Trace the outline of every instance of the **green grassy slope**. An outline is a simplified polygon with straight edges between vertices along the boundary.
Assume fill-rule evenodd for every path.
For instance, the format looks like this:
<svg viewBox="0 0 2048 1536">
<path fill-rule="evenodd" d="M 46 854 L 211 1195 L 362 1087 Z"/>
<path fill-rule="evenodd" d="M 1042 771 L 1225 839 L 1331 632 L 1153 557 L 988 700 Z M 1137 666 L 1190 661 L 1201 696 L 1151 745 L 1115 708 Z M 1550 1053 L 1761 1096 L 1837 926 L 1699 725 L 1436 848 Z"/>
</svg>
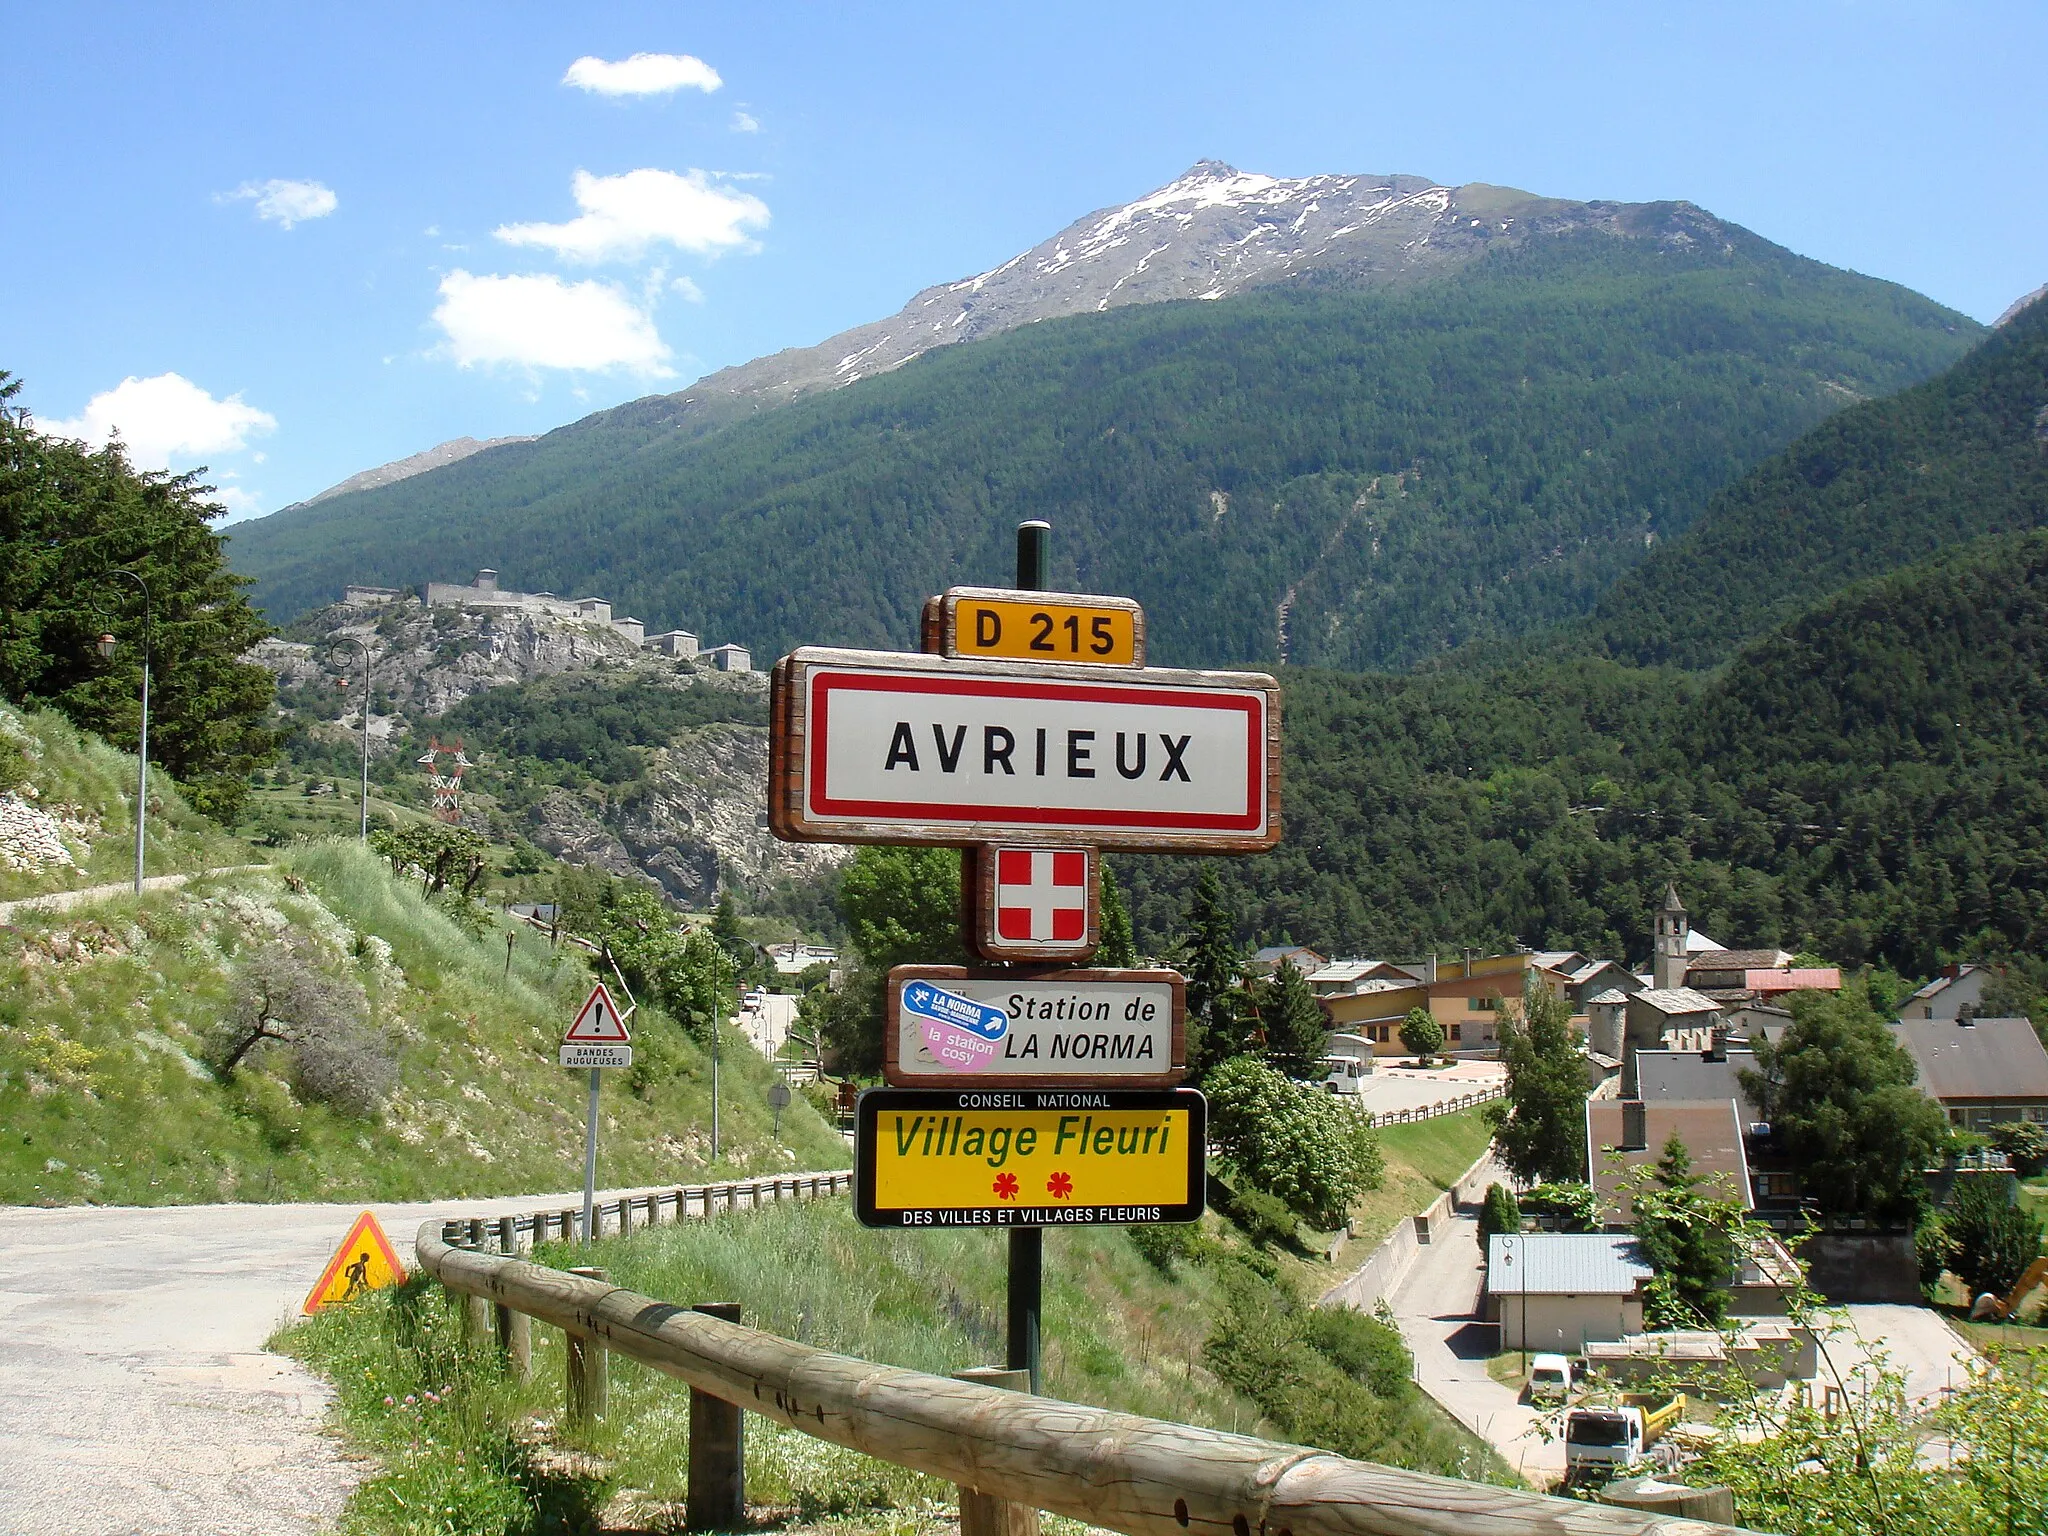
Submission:
<svg viewBox="0 0 2048 1536">
<path fill-rule="evenodd" d="M 669 1529 L 679 1519 L 686 1469 L 678 1451 L 688 1396 L 675 1381 L 615 1358 L 608 1420 L 582 1430 L 561 1421 L 560 1336 L 537 1326 L 534 1381 L 516 1386 L 459 1349 L 449 1307 L 432 1287 L 322 1314 L 277 1341 L 335 1382 L 342 1426 L 386 1464 L 355 1496 L 344 1528 L 376 1534 L 454 1528 L 482 1532 L 540 1529 Z M 607 1241 L 592 1250 L 547 1249 L 544 1261 L 603 1264 L 616 1284 L 662 1299 L 740 1298 L 746 1322 L 818 1347 L 941 1374 L 1001 1359 L 1003 1343 L 1004 1245 L 999 1233 L 863 1231 L 844 1202 L 805 1202 Z M 1045 1390 L 1050 1396 L 1240 1432 L 1288 1439 L 1252 1392 L 1283 1402 L 1311 1382 L 1288 1375 L 1290 1364 L 1326 1373 L 1343 1349 L 1277 1341 L 1312 1324 L 1289 1290 L 1260 1279 L 1225 1226 L 1207 1219 L 1207 1258 L 1157 1269 L 1118 1228 L 1049 1233 L 1045 1259 Z M 747 1426 L 748 1498 L 797 1526 L 924 1533 L 941 1525 L 952 1496 L 946 1485 L 753 1419 Z M 1352 1414 L 1319 1422 L 1346 1442 L 1303 1436 L 1353 1455 L 1476 1479 L 1512 1483 L 1512 1475 L 1487 1448 L 1455 1428 L 1408 1382 L 1398 1353 L 1374 1390 L 1349 1373 Z M 1055 1533 L 1084 1530 L 1062 1520 Z"/>
<path fill-rule="evenodd" d="M 1721 661 L 1741 645 L 1851 582 L 1904 566 L 1979 536 L 2040 526 L 2048 517 L 2048 303 L 2037 302 L 1946 373 L 1892 397 L 1854 407 L 1825 423 L 1721 493 L 1693 527 L 1616 585 L 1572 643 L 1590 642 L 1618 659 L 1698 667 Z"/>
<path fill-rule="evenodd" d="M 608 417 L 382 488 L 235 527 L 229 554 L 275 619 L 333 600 L 344 580 L 414 583 L 491 565 L 524 588 L 601 592 L 653 625 L 680 624 L 772 654 L 799 643 L 910 644 L 921 599 L 952 582 L 1006 578 L 1011 523 L 1023 515 L 1055 520 L 1054 584 L 1132 594 L 1147 603 L 1155 659 L 1186 664 L 1273 659 L 1285 599 L 1292 660 L 1335 666 L 1400 664 L 1482 636 L 1521 634 L 1588 609 L 1606 584 L 1691 520 L 1711 492 L 1853 398 L 1890 392 L 1952 361 L 1980 332 L 1972 322 L 1893 286 L 1826 268 L 1734 230 L 1722 247 L 1652 238 L 1554 237 L 1403 291 L 1273 290 L 1220 302 L 1145 305 L 1025 327 L 694 439 Z"/>
<path fill-rule="evenodd" d="M 573 1188 L 580 1180 L 584 1077 L 555 1065 L 558 1038 L 589 983 L 588 967 L 531 932 L 516 935 L 508 980 L 503 931 L 473 938 L 354 843 L 328 842 L 282 851 L 272 871 L 203 880 L 176 891 L 118 898 L 60 914 L 20 913 L 0 941 L 0 1202 L 29 1203 L 425 1198 Z M 800 1098 L 784 1116 L 782 1144 L 774 1143 L 765 1094 L 772 1070 L 734 1031 L 726 1031 L 721 1164 L 708 1159 L 709 1063 L 703 1049 L 674 1026 L 644 1011 L 638 1025 L 640 1069 L 608 1075 L 601 1171 L 606 1183 L 686 1182 L 721 1173 L 845 1165 L 846 1146 Z M 282 1062 L 260 1059 L 224 1084 L 204 1065 L 207 1035 L 228 1008 L 235 966 L 253 947 L 285 927 L 316 942 L 324 964 L 365 988 L 376 1028 L 397 1051 L 400 1083 L 379 1115 L 360 1119 L 295 1093 Z"/>
<path fill-rule="evenodd" d="M 78 729 L 53 711 L 20 710 L 0 703 L 0 793 L 56 819 L 60 859 L 0 859 L 0 901 L 126 880 L 133 875 L 135 758 Z M 150 876 L 261 861 L 261 855 L 188 806 L 169 776 L 153 768 L 149 784 L 150 808 L 146 826 L 145 873 Z"/>
</svg>

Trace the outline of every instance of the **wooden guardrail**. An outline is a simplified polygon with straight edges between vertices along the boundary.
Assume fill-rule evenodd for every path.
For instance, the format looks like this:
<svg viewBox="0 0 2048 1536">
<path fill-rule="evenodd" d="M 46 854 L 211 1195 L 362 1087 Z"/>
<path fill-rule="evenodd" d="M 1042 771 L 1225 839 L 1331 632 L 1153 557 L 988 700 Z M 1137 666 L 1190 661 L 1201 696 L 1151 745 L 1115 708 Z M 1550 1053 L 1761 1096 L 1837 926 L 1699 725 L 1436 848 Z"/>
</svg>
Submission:
<svg viewBox="0 0 2048 1536">
<path fill-rule="evenodd" d="M 1503 1097 L 1505 1093 L 1505 1086 L 1491 1086 L 1430 1105 L 1403 1110 L 1393 1110 L 1368 1115 L 1373 1127 L 1416 1122 L 1450 1114 Z"/>
<path fill-rule="evenodd" d="M 853 1189 L 852 1170 L 727 1181 L 617 1197 L 593 1205 L 593 1237 L 662 1224 L 664 1218 L 676 1224 L 696 1216 L 700 1218 L 783 1200 L 831 1197 Z M 581 1225 L 581 1205 L 514 1215 L 444 1219 L 440 1224 L 443 1242 L 478 1247 L 491 1242 L 503 1253 L 515 1253 L 529 1244 L 556 1238 L 568 1242 L 577 1239 Z"/>
<path fill-rule="evenodd" d="M 730 1307 L 691 1309 L 611 1286 L 598 1271 L 574 1273 L 448 1244 L 439 1221 L 422 1226 L 415 1246 L 421 1267 L 467 1301 L 470 1324 L 481 1330 L 494 1312 L 507 1357 L 519 1363 L 529 1317 L 562 1329 L 567 1337 L 571 1413 L 602 1415 L 607 1350 L 686 1382 L 692 1391 L 690 1490 L 696 1501 L 704 1459 L 705 1509 L 688 1512 L 691 1529 L 714 1529 L 738 1502 L 740 1408 L 827 1441 L 949 1481 L 967 1493 L 1023 1511 L 1047 1510 L 1130 1536 L 1443 1536 L 1731 1536 L 1729 1526 L 1600 1506 L 1384 1467 L 1314 1450 L 1039 1397 L 838 1355 L 741 1325 Z M 727 1416 L 699 1412 L 699 1403 L 728 1405 Z"/>
</svg>

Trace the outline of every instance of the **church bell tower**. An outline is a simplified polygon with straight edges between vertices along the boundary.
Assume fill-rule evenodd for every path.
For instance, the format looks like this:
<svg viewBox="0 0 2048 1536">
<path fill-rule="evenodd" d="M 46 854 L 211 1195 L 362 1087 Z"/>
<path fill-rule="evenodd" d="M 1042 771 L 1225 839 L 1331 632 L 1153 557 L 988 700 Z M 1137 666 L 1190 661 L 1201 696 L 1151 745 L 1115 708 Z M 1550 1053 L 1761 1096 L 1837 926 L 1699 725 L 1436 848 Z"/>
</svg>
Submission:
<svg viewBox="0 0 2048 1536">
<path fill-rule="evenodd" d="M 1683 987 L 1688 964 L 1687 941 L 1689 934 L 1689 918 L 1673 884 L 1669 884 L 1663 905 L 1655 920 L 1656 937 L 1653 964 L 1654 986 L 1660 990 Z"/>
</svg>

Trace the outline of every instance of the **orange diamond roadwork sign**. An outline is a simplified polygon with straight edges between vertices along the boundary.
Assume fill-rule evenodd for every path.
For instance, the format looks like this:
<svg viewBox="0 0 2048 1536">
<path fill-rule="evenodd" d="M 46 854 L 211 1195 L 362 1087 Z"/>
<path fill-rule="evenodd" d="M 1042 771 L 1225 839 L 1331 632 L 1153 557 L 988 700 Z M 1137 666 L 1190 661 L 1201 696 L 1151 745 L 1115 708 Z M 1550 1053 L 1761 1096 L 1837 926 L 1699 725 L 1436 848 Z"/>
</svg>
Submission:
<svg viewBox="0 0 2048 1536">
<path fill-rule="evenodd" d="M 564 1037 L 560 1052 L 561 1065 L 573 1067 L 629 1067 L 632 1062 L 630 1035 L 625 1020 L 608 990 L 601 981 L 593 987 Z"/>
<path fill-rule="evenodd" d="M 401 1283 L 406 1279 L 406 1270 L 372 1211 L 363 1211 L 333 1255 L 304 1303 L 303 1312 L 309 1315 L 332 1303 L 343 1302 L 369 1291 Z"/>
</svg>

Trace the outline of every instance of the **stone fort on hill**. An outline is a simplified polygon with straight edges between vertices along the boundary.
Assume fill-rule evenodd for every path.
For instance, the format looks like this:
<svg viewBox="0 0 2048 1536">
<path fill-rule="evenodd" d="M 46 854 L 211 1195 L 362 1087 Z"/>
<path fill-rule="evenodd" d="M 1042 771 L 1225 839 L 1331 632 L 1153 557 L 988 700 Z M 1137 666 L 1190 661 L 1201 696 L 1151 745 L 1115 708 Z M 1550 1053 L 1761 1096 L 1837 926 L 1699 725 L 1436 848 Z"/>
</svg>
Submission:
<svg viewBox="0 0 2048 1536">
<path fill-rule="evenodd" d="M 548 592 L 528 593 L 501 588 L 497 570 L 482 567 L 471 584 L 428 581 L 421 590 L 426 607 L 498 608 L 537 613 L 605 626 L 642 646 L 682 660 L 702 657 L 723 672 L 751 672 L 751 655 L 746 647 L 732 643 L 701 650 L 696 634 L 678 629 L 649 635 L 640 618 L 614 617 L 611 602 L 598 597 L 564 598 Z M 344 587 L 343 605 L 355 607 L 376 606 L 408 598 L 412 590 L 351 584 Z"/>
</svg>

